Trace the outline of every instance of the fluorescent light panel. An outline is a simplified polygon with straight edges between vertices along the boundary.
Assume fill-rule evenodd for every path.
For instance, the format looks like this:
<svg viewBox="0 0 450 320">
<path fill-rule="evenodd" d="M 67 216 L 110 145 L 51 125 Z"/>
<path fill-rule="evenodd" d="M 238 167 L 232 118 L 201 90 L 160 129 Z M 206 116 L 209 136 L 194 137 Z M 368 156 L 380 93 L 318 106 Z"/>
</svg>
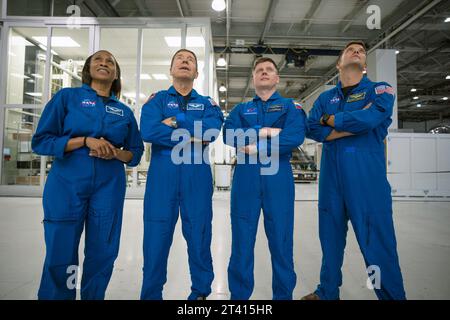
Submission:
<svg viewBox="0 0 450 320">
<path fill-rule="evenodd" d="M 70 37 L 66 36 L 52 36 L 51 41 L 51 46 L 54 47 L 80 47 L 80 44 L 79 44 Z M 43 45 L 47 46 L 47 37 L 42 37 L 36 36 L 32 38 Z"/>
<path fill-rule="evenodd" d="M 156 80 L 167 80 L 168 78 L 166 74 L 152 74 L 152 77 Z"/>
<path fill-rule="evenodd" d="M 205 42 L 203 37 L 199 36 L 193 36 L 191 37 L 186 37 L 186 47 L 205 47 Z M 169 47 L 180 47 L 181 45 L 181 37 L 171 36 L 166 36 L 168 37 L 164 37 L 166 42 Z"/>
</svg>

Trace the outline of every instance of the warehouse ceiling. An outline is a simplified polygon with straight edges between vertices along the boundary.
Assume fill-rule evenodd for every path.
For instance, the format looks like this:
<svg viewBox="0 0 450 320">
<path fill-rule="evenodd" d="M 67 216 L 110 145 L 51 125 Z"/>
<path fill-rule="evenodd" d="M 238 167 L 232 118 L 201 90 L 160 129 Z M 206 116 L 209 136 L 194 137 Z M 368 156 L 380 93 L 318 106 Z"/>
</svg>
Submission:
<svg viewBox="0 0 450 320">
<path fill-rule="evenodd" d="M 450 96 L 450 64 L 450 22 L 444 22 L 450 15 L 450 1 L 442 0 L 282 0 L 228 0 L 226 11 L 216 12 L 211 7 L 211 0 L 90 0 L 64 1 L 55 1 L 54 12 L 64 11 L 66 6 L 75 3 L 82 6 L 82 16 L 128 17 L 133 16 L 168 17 L 210 17 L 216 62 L 221 55 L 227 60 L 227 67 L 216 67 L 218 84 L 224 84 L 228 90 L 220 94 L 221 106 L 228 111 L 237 103 L 250 99 L 254 94 L 251 78 L 251 66 L 255 58 L 266 54 L 275 60 L 280 68 L 281 81 L 279 88 L 282 94 L 288 97 L 303 99 L 335 75 L 335 63 L 338 53 L 347 41 L 358 39 L 365 41 L 369 48 L 391 48 L 399 51 L 397 58 L 399 119 L 405 121 L 419 121 L 450 117 L 450 101 L 442 98 Z M 371 30 L 365 25 L 370 14 L 365 11 L 371 4 L 380 7 L 381 28 Z"/>
</svg>

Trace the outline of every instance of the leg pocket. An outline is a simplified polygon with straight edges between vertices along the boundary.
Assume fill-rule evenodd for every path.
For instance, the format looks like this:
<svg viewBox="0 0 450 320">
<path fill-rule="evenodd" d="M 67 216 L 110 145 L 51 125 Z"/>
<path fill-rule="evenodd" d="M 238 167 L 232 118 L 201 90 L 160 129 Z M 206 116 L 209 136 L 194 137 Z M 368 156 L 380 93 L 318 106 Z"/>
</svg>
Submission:
<svg viewBox="0 0 450 320">
<path fill-rule="evenodd" d="M 86 201 L 82 199 L 75 189 L 74 183 L 69 183 L 56 174 L 51 172 L 48 177 L 45 186 L 43 196 L 44 220 L 55 221 L 73 221 L 81 219 L 86 211 L 87 205 Z"/>
</svg>

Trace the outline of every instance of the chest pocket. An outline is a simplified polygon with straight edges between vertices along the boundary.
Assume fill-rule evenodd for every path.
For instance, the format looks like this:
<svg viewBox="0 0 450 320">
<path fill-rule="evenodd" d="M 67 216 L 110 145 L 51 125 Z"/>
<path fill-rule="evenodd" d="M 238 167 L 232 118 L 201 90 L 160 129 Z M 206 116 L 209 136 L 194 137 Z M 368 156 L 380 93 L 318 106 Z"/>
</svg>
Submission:
<svg viewBox="0 0 450 320">
<path fill-rule="evenodd" d="M 208 106 L 205 104 L 201 102 L 189 102 L 186 104 L 185 111 L 185 112 L 189 114 L 192 118 L 197 119 L 202 119 L 205 112 L 205 110 Z"/>
<path fill-rule="evenodd" d="M 269 105 L 265 111 L 264 124 L 265 127 L 282 128 L 284 128 L 285 123 L 287 114 L 287 107 L 283 105 Z"/>
<path fill-rule="evenodd" d="M 243 126 L 249 128 L 256 126 L 258 123 L 258 108 L 255 106 L 246 106 L 240 110 L 240 116 Z"/>
<path fill-rule="evenodd" d="M 365 91 L 362 91 L 358 92 L 349 94 L 345 100 L 344 111 L 349 111 L 349 112 L 363 109 L 368 103 L 369 99 L 369 93 Z"/>
<path fill-rule="evenodd" d="M 179 104 L 177 100 L 173 98 L 172 98 L 167 101 L 166 102 L 163 108 L 163 111 L 164 119 L 167 118 L 175 116 L 179 113 L 181 109 Z"/>
<path fill-rule="evenodd" d="M 123 113 L 123 116 L 106 112 L 103 123 L 104 127 L 105 139 L 109 141 L 117 147 L 123 146 L 123 144 L 128 134 L 128 118 Z"/>
</svg>

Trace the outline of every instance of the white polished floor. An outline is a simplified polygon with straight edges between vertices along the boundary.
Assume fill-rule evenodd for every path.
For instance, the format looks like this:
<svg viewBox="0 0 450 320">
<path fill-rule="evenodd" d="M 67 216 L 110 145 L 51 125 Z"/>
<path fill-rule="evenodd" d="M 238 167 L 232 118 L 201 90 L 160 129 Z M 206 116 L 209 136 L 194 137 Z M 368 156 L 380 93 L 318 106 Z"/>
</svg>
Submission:
<svg viewBox="0 0 450 320">
<path fill-rule="evenodd" d="M 394 205 L 398 247 L 407 295 L 409 299 L 450 299 L 450 276 L 448 272 L 450 264 L 450 202 L 401 202 L 395 201 Z M 0 198 L 0 299 L 35 299 L 40 277 L 45 250 L 43 240 L 41 198 Z M 107 293 L 107 299 L 138 299 L 140 294 L 142 259 L 142 200 L 126 200 L 120 252 Z M 314 290 L 318 280 L 321 260 L 321 251 L 318 237 L 317 202 L 313 200 L 302 200 L 295 203 L 295 235 L 294 242 L 295 268 L 297 275 L 297 285 L 293 294 L 296 299 Z M 212 293 L 209 299 L 229 299 L 226 270 L 230 254 L 231 241 L 229 211 L 229 192 L 215 192 L 212 249 L 215 273 Z M 344 283 L 341 289 L 341 299 L 375 299 L 373 292 L 366 287 L 366 276 L 364 264 L 353 232 L 350 227 L 343 269 Z M 190 283 L 185 242 L 181 234 L 180 223 L 178 223 L 175 231 L 174 240 L 169 259 L 168 280 L 164 290 L 164 299 L 185 299 L 189 293 Z M 255 288 L 252 299 L 271 299 L 271 268 L 270 257 L 261 218 L 255 249 Z M 314 185 L 296 184 L 297 194 L 313 194 Z M 308 199 L 310 196 L 298 197 L 296 199 Z M 83 243 L 80 247 L 80 257 L 82 257 Z"/>
</svg>

